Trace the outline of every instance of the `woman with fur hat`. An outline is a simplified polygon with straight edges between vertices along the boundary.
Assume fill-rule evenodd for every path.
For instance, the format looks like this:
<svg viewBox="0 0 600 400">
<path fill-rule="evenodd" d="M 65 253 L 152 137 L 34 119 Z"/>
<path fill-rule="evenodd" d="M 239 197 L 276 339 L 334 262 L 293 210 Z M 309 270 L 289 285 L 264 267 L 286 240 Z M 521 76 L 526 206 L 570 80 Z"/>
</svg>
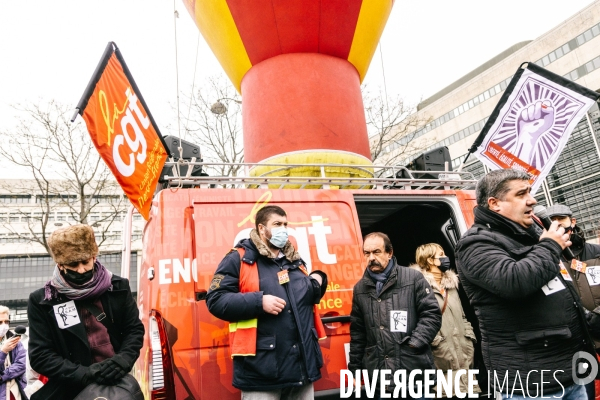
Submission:
<svg viewBox="0 0 600 400">
<path fill-rule="evenodd" d="M 87 225 L 75 225 L 57 230 L 47 239 L 50 252 L 56 264 L 52 278 L 41 288 L 29 295 L 28 314 L 30 325 L 29 354 L 32 368 L 48 378 L 48 382 L 32 396 L 32 400 L 72 399 L 88 384 L 94 382 L 103 385 L 115 385 L 130 371 L 139 355 L 143 342 L 144 328 L 139 318 L 139 313 L 127 280 L 111 273 L 97 259 L 98 249 L 92 228 Z"/>
<path fill-rule="evenodd" d="M 430 243 L 419 246 L 416 251 L 416 263 L 410 267 L 421 271 L 432 288 L 438 301 L 442 314 L 442 326 L 431 344 L 432 351 L 436 368 L 446 373 L 451 369 L 453 377 L 458 370 L 467 370 L 473 366 L 474 354 L 474 344 L 476 338 L 471 325 L 467 320 L 463 311 L 458 292 L 459 277 L 450 267 L 450 259 L 446 256 L 442 247 L 435 243 Z M 467 374 L 463 374 L 461 378 L 460 391 L 467 394 L 468 389 Z M 452 381 L 452 392 L 457 395 L 454 386 L 454 377 Z M 481 392 L 480 388 L 476 385 L 473 391 L 477 393 Z"/>
</svg>

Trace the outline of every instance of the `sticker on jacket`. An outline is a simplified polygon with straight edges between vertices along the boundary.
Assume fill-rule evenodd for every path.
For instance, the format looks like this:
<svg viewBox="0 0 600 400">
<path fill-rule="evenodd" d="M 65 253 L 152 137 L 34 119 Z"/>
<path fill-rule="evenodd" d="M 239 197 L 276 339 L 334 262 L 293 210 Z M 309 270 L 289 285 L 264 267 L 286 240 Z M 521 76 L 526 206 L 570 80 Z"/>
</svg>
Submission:
<svg viewBox="0 0 600 400">
<path fill-rule="evenodd" d="M 407 311 L 397 310 L 391 310 L 390 313 L 390 332 L 402 332 L 407 333 Z"/>
<path fill-rule="evenodd" d="M 585 273 L 587 264 L 584 262 L 574 259 L 572 259 L 571 268 L 581 273 Z"/>
<path fill-rule="evenodd" d="M 588 282 L 590 286 L 600 285 L 600 266 L 587 266 L 585 272 L 586 277 Z"/>
<path fill-rule="evenodd" d="M 542 287 L 542 289 L 546 296 L 548 296 L 565 289 L 564 285 L 557 276 Z"/>
<path fill-rule="evenodd" d="M 64 329 L 78 324 L 81 322 L 74 301 L 71 301 L 53 306 L 55 315 L 58 325 L 60 329 Z"/>
<path fill-rule="evenodd" d="M 561 260 L 559 264 L 560 266 L 560 272 L 564 280 L 568 281 L 572 281 L 572 279 L 569 273 L 564 265 L 562 261 Z"/>
</svg>

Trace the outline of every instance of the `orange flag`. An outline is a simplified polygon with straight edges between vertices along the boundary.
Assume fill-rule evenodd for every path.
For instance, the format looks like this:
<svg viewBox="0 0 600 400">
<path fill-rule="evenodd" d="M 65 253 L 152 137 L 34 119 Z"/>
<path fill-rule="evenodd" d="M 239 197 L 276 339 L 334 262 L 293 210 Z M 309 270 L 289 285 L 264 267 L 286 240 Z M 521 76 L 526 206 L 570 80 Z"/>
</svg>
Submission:
<svg viewBox="0 0 600 400">
<path fill-rule="evenodd" d="M 114 42 L 110 42 L 107 47 L 101 60 L 77 107 L 79 113 L 85 121 L 89 133 L 96 148 L 131 202 L 145 219 L 149 218 L 152 198 L 161 172 L 167 157 L 167 148 L 142 96 L 129 71 L 119 50 Z"/>
</svg>

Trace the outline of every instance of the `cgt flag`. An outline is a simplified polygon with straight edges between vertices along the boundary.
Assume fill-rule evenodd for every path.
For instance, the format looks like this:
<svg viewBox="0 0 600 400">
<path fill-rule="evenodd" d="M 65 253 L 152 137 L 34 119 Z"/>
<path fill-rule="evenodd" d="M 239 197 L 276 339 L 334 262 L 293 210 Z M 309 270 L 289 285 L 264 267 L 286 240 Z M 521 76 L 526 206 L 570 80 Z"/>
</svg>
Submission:
<svg viewBox="0 0 600 400">
<path fill-rule="evenodd" d="M 100 62 L 77 107 L 77 112 L 72 119 L 73 122 L 78 114 L 83 116 L 94 145 L 131 202 L 145 219 L 149 218 L 152 197 L 161 171 L 167 157 L 166 145 L 119 50 L 114 42 L 109 42 Z"/>
<path fill-rule="evenodd" d="M 553 166 L 569 138 L 570 134 L 591 106 L 600 96 L 595 92 L 531 63 L 524 63 L 518 69 L 481 132 L 468 152 L 473 153 L 492 170 L 511 168 L 522 170 L 530 174 L 533 195 L 537 190 Z"/>
</svg>

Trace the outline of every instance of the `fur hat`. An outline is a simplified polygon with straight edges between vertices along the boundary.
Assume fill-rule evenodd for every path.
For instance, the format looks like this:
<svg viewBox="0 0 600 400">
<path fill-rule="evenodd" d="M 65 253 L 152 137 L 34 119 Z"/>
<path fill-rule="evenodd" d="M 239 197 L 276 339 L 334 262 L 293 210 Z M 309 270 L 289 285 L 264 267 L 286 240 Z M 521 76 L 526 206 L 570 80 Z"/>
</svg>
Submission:
<svg viewBox="0 0 600 400">
<path fill-rule="evenodd" d="M 89 259 L 98 255 L 98 250 L 92 226 L 80 224 L 58 229 L 51 234 L 47 241 L 50 251 L 52 257 L 56 263 L 62 265 Z"/>
</svg>

